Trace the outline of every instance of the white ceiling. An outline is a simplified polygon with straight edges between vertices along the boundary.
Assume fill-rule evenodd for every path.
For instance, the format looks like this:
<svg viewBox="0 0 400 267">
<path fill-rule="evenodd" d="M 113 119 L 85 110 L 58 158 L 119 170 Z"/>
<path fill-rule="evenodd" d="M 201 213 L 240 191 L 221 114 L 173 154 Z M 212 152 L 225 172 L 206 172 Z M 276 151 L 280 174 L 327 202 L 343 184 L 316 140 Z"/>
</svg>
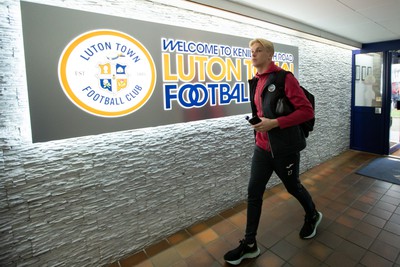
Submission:
<svg viewBox="0 0 400 267">
<path fill-rule="evenodd" d="M 283 0 L 279 1 L 257 0 L 213 0 L 209 1 L 191 1 L 212 6 L 264 20 L 269 22 L 329 39 L 338 39 L 343 38 L 349 40 L 349 43 L 357 43 L 361 44 L 395 40 L 400 40 L 400 0 Z"/>
</svg>

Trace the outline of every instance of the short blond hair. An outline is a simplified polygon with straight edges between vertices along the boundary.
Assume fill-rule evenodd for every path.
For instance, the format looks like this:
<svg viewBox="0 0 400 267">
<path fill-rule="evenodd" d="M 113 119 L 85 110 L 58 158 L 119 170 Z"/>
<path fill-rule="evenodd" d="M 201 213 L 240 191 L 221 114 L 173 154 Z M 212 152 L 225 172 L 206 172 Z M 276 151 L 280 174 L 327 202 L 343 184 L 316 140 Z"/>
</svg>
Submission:
<svg viewBox="0 0 400 267">
<path fill-rule="evenodd" d="M 249 47 L 253 46 L 255 43 L 259 43 L 268 51 L 274 53 L 274 47 L 273 43 L 265 39 L 261 38 L 255 38 L 249 42 Z"/>
</svg>

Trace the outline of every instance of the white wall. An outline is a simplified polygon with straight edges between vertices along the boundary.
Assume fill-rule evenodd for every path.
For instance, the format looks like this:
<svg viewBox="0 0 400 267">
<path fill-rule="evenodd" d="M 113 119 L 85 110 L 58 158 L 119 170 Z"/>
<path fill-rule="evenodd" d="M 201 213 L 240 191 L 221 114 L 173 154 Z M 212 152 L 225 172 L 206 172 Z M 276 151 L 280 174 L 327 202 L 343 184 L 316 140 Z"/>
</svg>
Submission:
<svg viewBox="0 0 400 267">
<path fill-rule="evenodd" d="M 0 266 L 102 266 L 140 250 L 144 247 L 195 223 L 208 218 L 228 208 L 245 199 L 253 141 L 253 133 L 241 115 L 225 118 L 136 130 L 44 143 L 31 144 L 27 86 L 25 77 L 20 8 L 17 0 L 3 0 L 0 4 L 0 138 Z M 351 50 L 344 49 L 268 30 L 265 24 L 244 19 L 230 19 L 208 15 L 198 8 L 186 10 L 173 6 L 176 2 L 182 7 L 185 1 L 167 1 L 126 0 L 90 1 L 37 0 L 33 2 L 72 8 L 198 29 L 235 35 L 248 38 L 263 37 L 273 41 L 298 46 L 300 59 L 299 77 L 302 84 L 316 95 L 316 128 L 308 140 L 308 147 L 302 154 L 302 172 L 346 150 L 349 146 L 351 78 Z M 276 185 L 278 180 L 274 177 L 268 186 Z"/>
</svg>

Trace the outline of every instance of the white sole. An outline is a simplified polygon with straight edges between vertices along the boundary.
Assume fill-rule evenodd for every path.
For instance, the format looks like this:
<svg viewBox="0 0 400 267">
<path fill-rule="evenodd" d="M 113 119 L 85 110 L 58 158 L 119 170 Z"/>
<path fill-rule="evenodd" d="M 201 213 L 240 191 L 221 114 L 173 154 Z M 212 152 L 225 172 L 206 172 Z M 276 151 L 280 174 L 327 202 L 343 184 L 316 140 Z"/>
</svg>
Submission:
<svg viewBox="0 0 400 267">
<path fill-rule="evenodd" d="M 309 239 L 313 238 L 316 234 L 317 228 L 321 221 L 323 216 L 321 212 L 318 211 L 319 217 L 318 221 L 316 222 L 314 230 L 311 235 L 307 236 L 308 237 L 303 237 L 303 239 Z"/>
<path fill-rule="evenodd" d="M 235 261 L 227 261 L 226 259 L 226 262 L 232 265 L 239 265 L 243 259 L 247 259 L 254 258 L 258 257 L 260 254 L 260 249 L 258 248 L 256 249 L 258 250 L 252 253 L 249 253 L 245 254 L 239 259 Z"/>
</svg>

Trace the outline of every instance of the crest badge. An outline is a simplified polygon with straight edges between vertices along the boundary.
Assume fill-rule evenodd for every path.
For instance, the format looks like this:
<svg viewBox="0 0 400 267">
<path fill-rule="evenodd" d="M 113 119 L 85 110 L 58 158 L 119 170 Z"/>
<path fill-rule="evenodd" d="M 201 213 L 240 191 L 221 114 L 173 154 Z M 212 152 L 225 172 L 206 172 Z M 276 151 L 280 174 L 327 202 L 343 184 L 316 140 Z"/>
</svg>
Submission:
<svg viewBox="0 0 400 267">
<path fill-rule="evenodd" d="M 270 92 L 274 92 L 276 88 L 277 87 L 273 84 L 270 84 L 267 88 L 268 91 Z"/>
<path fill-rule="evenodd" d="M 156 71 L 155 64 L 148 50 L 135 38 L 123 32 L 105 29 L 99 29 L 84 33 L 74 38 L 65 48 L 59 59 L 58 71 L 60 84 L 64 92 L 71 102 L 84 111 L 95 116 L 115 118 L 128 115 L 140 109 L 151 97 L 155 88 L 156 78 Z"/>
</svg>

